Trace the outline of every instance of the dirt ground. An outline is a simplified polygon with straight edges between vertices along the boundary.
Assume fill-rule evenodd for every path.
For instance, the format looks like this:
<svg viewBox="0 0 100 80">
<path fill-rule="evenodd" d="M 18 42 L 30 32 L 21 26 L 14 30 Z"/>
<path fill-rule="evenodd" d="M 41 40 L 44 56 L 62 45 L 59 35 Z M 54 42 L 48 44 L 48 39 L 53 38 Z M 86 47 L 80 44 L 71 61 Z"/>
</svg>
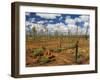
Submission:
<svg viewBox="0 0 100 80">
<path fill-rule="evenodd" d="M 89 40 L 85 38 L 81 38 L 83 37 L 79 38 L 62 38 L 62 40 L 60 43 L 60 39 L 50 39 L 46 40 L 42 39 L 36 40 L 32 41 L 34 40 L 26 40 L 26 67 L 30 67 L 43 66 L 54 66 L 67 65 L 71 65 L 80 64 L 78 65 L 83 64 L 89 64 Z M 35 49 L 43 47 L 44 45 L 46 48 L 46 49 L 43 54 L 45 54 L 46 50 L 48 50 L 52 48 L 59 48 L 59 47 L 63 48 L 68 47 L 68 48 L 64 50 L 63 50 L 60 52 L 50 52 L 49 50 L 50 55 L 54 55 L 53 56 L 52 60 L 50 57 L 50 61 L 45 63 L 42 63 L 42 64 L 39 62 L 38 61 L 40 58 L 40 56 L 34 57 L 36 56 L 32 56 L 32 54 L 31 50 L 35 50 Z M 76 53 L 75 55 L 76 48 L 69 48 L 69 46 L 70 46 L 76 43 L 77 39 L 79 41 L 78 48 L 78 53 L 79 55 L 77 64 L 75 61 L 76 57 L 75 58 Z M 49 56 L 48 54 L 47 56 Z"/>
</svg>

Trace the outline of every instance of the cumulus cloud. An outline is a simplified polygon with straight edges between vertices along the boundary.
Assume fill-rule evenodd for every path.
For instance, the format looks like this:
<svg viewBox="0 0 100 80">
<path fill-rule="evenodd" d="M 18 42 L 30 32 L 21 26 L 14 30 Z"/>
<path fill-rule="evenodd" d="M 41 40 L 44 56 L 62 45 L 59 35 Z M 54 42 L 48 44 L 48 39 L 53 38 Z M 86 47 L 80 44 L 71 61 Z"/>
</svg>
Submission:
<svg viewBox="0 0 100 80">
<path fill-rule="evenodd" d="M 80 17 L 76 17 L 78 18 L 75 18 L 75 22 L 82 22 L 81 18 Z"/>
<path fill-rule="evenodd" d="M 51 20 L 49 22 L 51 23 L 55 21 Z"/>
<path fill-rule="evenodd" d="M 75 34 L 81 35 L 85 35 L 86 33 L 86 27 L 82 28 L 80 26 L 72 25 L 67 25 L 67 26 L 62 23 L 58 23 L 56 24 L 49 24 L 46 26 L 45 26 L 48 30 L 48 32 L 52 33 L 50 34 L 55 34 L 53 33 L 57 31 L 60 33 L 58 34 L 62 33 L 67 35 L 69 30 L 71 35 L 77 35 Z M 41 32 L 41 31 L 45 33 L 46 29 L 45 31 L 44 25 L 40 24 L 36 24 L 32 23 L 30 26 L 31 30 L 34 26 L 36 28 L 37 32 Z M 88 33 L 89 35 L 89 31 L 88 29 Z M 28 24 L 30 24 L 29 22 Z M 28 30 L 28 29 L 27 28 L 27 30 Z"/>
<path fill-rule="evenodd" d="M 28 21 L 25 22 L 26 30 L 32 29 L 34 26 L 38 32 L 39 31 L 43 29 L 43 25 L 41 24 L 32 23 Z"/>
<path fill-rule="evenodd" d="M 45 22 L 43 21 L 38 21 L 37 23 L 39 24 L 43 24 Z"/>
<path fill-rule="evenodd" d="M 65 22 L 67 23 L 68 29 L 68 31 L 69 29 L 71 34 L 76 34 L 76 32 L 80 35 L 85 35 L 86 34 L 86 30 L 88 26 L 88 34 L 89 32 L 89 16 L 85 15 L 83 15 L 75 18 L 74 19 L 69 16 L 66 17 Z M 79 23 L 83 22 L 84 23 L 82 27 L 82 25 L 76 25 L 77 21 Z"/>
<path fill-rule="evenodd" d="M 85 22 L 89 23 L 89 16 L 83 15 L 78 17 L 77 17 L 74 19 L 73 19 L 69 16 L 66 17 L 65 22 L 68 24 L 75 24 L 77 22 Z"/>
<path fill-rule="evenodd" d="M 82 33 L 83 31 L 85 35 L 86 33 L 87 28 L 88 29 L 88 33 L 87 33 L 89 36 L 89 25 L 90 27 L 89 23 L 89 19 L 90 19 L 88 15 L 84 15 L 80 16 L 81 20 L 84 21 L 84 25 Z"/>
<path fill-rule="evenodd" d="M 25 15 L 29 16 L 31 14 L 28 12 L 26 12 Z"/>
<path fill-rule="evenodd" d="M 73 19 L 69 16 L 67 16 L 65 20 L 65 22 L 68 24 L 72 24 L 70 25 L 75 24 L 75 20 Z"/>
<path fill-rule="evenodd" d="M 35 27 L 38 32 L 42 30 L 45 31 L 45 30 L 42 24 L 32 24 L 32 27 Z"/>
<path fill-rule="evenodd" d="M 85 21 L 89 21 L 89 16 L 87 15 L 83 15 L 79 17 L 81 18 L 81 20 Z"/>
<path fill-rule="evenodd" d="M 84 22 L 84 27 L 88 27 L 89 26 L 89 22 Z"/>
<path fill-rule="evenodd" d="M 52 20 L 43 20 L 36 22 L 38 23 L 34 23 L 33 24 L 31 19 L 31 22 L 27 21 L 26 21 L 25 25 L 27 26 L 25 27 L 31 27 L 29 28 L 35 27 L 38 32 L 42 32 L 40 31 L 45 32 L 46 32 L 45 28 L 47 28 L 49 32 L 53 33 L 51 32 L 55 33 L 53 32 L 58 31 L 60 33 L 64 33 L 68 34 L 68 31 L 70 31 L 70 34 L 74 35 L 78 34 L 79 35 L 86 35 L 86 31 L 86 30 L 88 26 L 88 33 L 87 34 L 89 34 L 89 16 L 83 15 L 75 18 L 71 18 L 71 16 L 67 16 L 65 20 L 65 21 L 67 25 L 63 24 L 65 23 L 60 22 L 60 23 L 50 24 L 50 21 L 52 23 L 53 22 L 52 18 L 53 19 L 57 17 L 55 16 L 61 16 L 58 14 L 42 14 L 36 13 L 38 14 L 35 14 L 39 16 L 47 19 L 51 19 Z M 80 25 L 76 25 L 76 22 L 80 23 L 83 22 L 83 24 L 84 22 L 83 27 Z M 47 22 L 47 25 L 43 25 L 43 23 L 44 23 Z M 34 22 L 35 21 L 34 17 L 33 19 L 32 17 L 33 21 Z"/>
<path fill-rule="evenodd" d="M 31 20 L 31 22 L 35 22 L 35 18 L 31 18 L 30 22 Z"/>
<path fill-rule="evenodd" d="M 71 34 L 76 34 L 77 26 L 74 24 L 68 24 L 67 27 Z"/>
<path fill-rule="evenodd" d="M 25 23 L 26 28 L 27 26 L 31 26 L 33 24 L 31 22 L 27 21 Z"/>
<path fill-rule="evenodd" d="M 60 18 L 59 16 L 59 20 L 62 20 L 63 19 L 62 15 Z"/>
<path fill-rule="evenodd" d="M 62 16 L 59 14 L 54 14 L 42 13 L 37 13 L 36 15 L 41 17 L 44 18 L 49 19 L 53 19 L 57 17 L 58 16 Z"/>
<path fill-rule="evenodd" d="M 68 31 L 70 31 L 70 34 L 76 34 L 77 26 L 75 23 L 77 22 L 75 21 L 80 21 L 80 19 L 78 18 L 73 19 L 69 16 L 67 16 L 65 20 L 65 21 L 67 24 Z"/>
<path fill-rule="evenodd" d="M 63 32 L 67 33 L 68 32 L 67 28 L 68 29 L 63 23 L 59 23 L 55 24 L 48 24 L 47 27 L 50 32 L 54 32 L 58 31 L 60 33 L 65 33 Z"/>
<path fill-rule="evenodd" d="M 80 26 L 72 25 L 68 25 L 71 27 L 68 27 L 68 31 L 69 30 L 71 35 L 85 35 L 90 34 L 89 33 L 89 29 L 88 29 L 88 33 L 87 34 L 86 34 L 86 30 L 87 28 L 85 27 L 81 28 Z"/>
</svg>

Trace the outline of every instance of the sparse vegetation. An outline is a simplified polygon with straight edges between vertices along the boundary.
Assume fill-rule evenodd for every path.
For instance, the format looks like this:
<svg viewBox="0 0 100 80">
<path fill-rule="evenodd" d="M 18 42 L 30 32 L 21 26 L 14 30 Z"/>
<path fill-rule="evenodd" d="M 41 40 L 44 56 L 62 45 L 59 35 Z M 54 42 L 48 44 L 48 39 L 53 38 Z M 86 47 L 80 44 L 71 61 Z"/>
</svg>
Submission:
<svg viewBox="0 0 100 80">
<path fill-rule="evenodd" d="M 77 58 L 78 58 L 77 61 L 78 64 L 82 64 L 83 62 L 83 57 L 81 53 L 78 53 Z"/>
<path fill-rule="evenodd" d="M 38 56 L 43 55 L 44 49 L 42 48 L 38 48 L 34 50 L 32 54 L 35 56 Z"/>
<path fill-rule="evenodd" d="M 32 67 L 37 66 L 53 66 L 64 65 L 85 64 L 89 64 L 89 30 L 89 16 L 83 15 L 85 16 L 80 15 L 70 14 L 62 14 L 58 16 L 55 16 L 53 20 L 51 17 L 51 16 L 47 16 L 49 15 L 47 13 L 45 18 L 45 15 L 40 16 L 39 14 L 37 17 L 37 13 L 33 13 L 35 14 L 26 15 L 30 17 L 25 17 L 28 18 L 26 24 L 27 22 L 26 29 L 27 29 L 26 32 L 26 66 Z M 36 19 L 39 18 L 40 20 Z M 84 20 L 82 19 L 85 18 Z M 32 16 L 32 20 L 31 18 Z M 30 23 L 27 23 L 28 22 Z"/>
<path fill-rule="evenodd" d="M 40 37 L 40 40 L 34 41 L 31 39 L 29 40 L 31 41 L 27 40 L 26 44 L 27 48 L 28 48 L 26 52 L 27 52 L 27 58 L 29 55 L 33 55 L 32 59 L 33 58 L 34 59 L 38 57 L 38 62 L 36 63 L 35 61 L 35 64 L 31 63 L 26 66 L 38 66 L 49 65 L 47 66 L 52 65 L 50 66 L 57 65 L 62 65 L 60 64 L 64 65 L 67 64 L 65 65 L 72 64 L 88 64 L 89 62 L 89 40 L 84 37 L 83 38 L 82 36 L 80 41 L 79 39 L 80 37 L 68 37 L 68 38 L 65 36 L 63 36 L 63 42 L 61 44 L 62 47 L 60 49 L 58 42 L 59 44 L 59 40 L 56 39 L 58 38 L 52 37 L 49 36 L 49 38 L 47 42 L 46 41 L 46 46 L 43 44 L 45 44 L 45 40 L 43 40 L 47 38 L 44 38 Z M 76 46 L 75 47 L 76 42 L 74 41 L 79 40 L 79 44 L 78 48 L 79 46 L 77 57 L 77 63 L 75 62 Z M 29 62 L 28 60 L 30 59 L 28 57 L 26 61 Z M 55 60 L 53 61 L 52 61 L 52 57 Z M 50 56 L 51 58 L 49 58 Z M 66 60 L 66 64 L 65 62 Z M 68 64 L 67 62 L 68 60 Z M 60 58 L 61 57 L 63 58 Z"/>
<path fill-rule="evenodd" d="M 58 53 L 62 51 L 64 49 L 62 48 L 53 48 L 49 50 L 52 52 L 58 52 Z"/>
<path fill-rule="evenodd" d="M 42 56 L 39 61 L 40 61 L 40 64 L 48 63 L 50 60 L 47 56 Z"/>
</svg>

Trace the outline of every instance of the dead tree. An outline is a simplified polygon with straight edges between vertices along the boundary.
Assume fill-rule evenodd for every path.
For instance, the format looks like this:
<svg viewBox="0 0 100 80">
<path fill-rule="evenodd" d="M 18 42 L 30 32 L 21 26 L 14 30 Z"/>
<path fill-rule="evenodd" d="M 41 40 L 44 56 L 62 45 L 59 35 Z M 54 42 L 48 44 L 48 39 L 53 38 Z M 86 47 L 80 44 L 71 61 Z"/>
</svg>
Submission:
<svg viewBox="0 0 100 80">
<path fill-rule="evenodd" d="M 61 46 L 62 43 L 62 38 L 61 40 L 62 36 L 60 34 L 59 39 L 59 46 L 61 49 L 62 45 Z"/>
<path fill-rule="evenodd" d="M 78 31 L 78 27 L 77 25 L 76 31 L 76 35 L 77 37 L 75 45 L 76 50 L 75 51 L 75 61 L 77 64 L 78 54 L 78 49 L 79 45 L 78 34 L 79 34 Z"/>
<path fill-rule="evenodd" d="M 48 34 L 48 30 L 46 26 L 43 26 L 45 31 L 45 48 L 47 46 Z"/>
<path fill-rule="evenodd" d="M 37 35 L 37 31 L 35 27 L 33 26 L 32 30 L 32 34 L 33 40 L 35 40 Z"/>
<path fill-rule="evenodd" d="M 66 35 L 70 36 L 71 35 L 71 31 L 72 30 L 68 29 L 68 34 Z"/>
<path fill-rule="evenodd" d="M 89 26 L 87 26 L 85 36 L 86 34 L 86 39 L 88 39 L 88 32 Z"/>
<path fill-rule="evenodd" d="M 79 41 L 76 41 L 75 46 L 76 49 L 75 54 L 75 61 L 77 64 L 78 54 L 78 49 Z"/>
<path fill-rule="evenodd" d="M 77 25 L 76 32 L 77 37 L 78 35 L 78 27 Z"/>
<path fill-rule="evenodd" d="M 59 38 L 58 40 L 58 34 L 59 34 L 57 30 L 56 30 L 54 34 L 55 38 L 53 39 L 56 39 L 58 42 Z M 57 47 L 59 45 L 57 42 Z"/>
</svg>

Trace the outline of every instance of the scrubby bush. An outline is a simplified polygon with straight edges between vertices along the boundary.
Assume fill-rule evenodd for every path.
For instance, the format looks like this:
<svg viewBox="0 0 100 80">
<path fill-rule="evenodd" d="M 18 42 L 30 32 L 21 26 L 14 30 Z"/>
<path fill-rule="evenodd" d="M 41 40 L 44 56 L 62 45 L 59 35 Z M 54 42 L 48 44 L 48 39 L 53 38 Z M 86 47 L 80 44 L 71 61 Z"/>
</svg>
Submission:
<svg viewBox="0 0 100 80">
<path fill-rule="evenodd" d="M 83 54 L 79 53 L 77 55 L 78 58 L 82 57 L 82 55 Z"/>
<path fill-rule="evenodd" d="M 32 54 L 35 56 L 39 56 L 43 54 L 44 50 L 43 48 L 37 48 L 39 49 L 35 49 Z"/>
<path fill-rule="evenodd" d="M 74 44 L 72 44 L 67 47 L 70 49 L 72 49 L 76 47 L 76 45 Z"/>
<path fill-rule="evenodd" d="M 86 54 L 86 61 L 89 61 L 89 54 Z"/>
<path fill-rule="evenodd" d="M 77 62 L 78 64 L 82 64 L 83 63 L 83 59 L 81 57 L 79 58 L 78 58 Z"/>
<path fill-rule="evenodd" d="M 40 63 L 44 64 L 42 63 L 47 63 L 51 60 L 46 56 L 42 56 L 39 61 L 40 61 Z"/>
<path fill-rule="evenodd" d="M 78 64 L 82 64 L 83 62 L 83 57 L 81 53 L 78 53 L 77 58 L 77 62 Z"/>
<path fill-rule="evenodd" d="M 26 52 L 27 53 L 31 53 L 31 49 L 27 49 Z"/>
<path fill-rule="evenodd" d="M 52 52 L 60 52 L 64 49 L 62 48 L 54 48 L 49 50 Z"/>
</svg>

